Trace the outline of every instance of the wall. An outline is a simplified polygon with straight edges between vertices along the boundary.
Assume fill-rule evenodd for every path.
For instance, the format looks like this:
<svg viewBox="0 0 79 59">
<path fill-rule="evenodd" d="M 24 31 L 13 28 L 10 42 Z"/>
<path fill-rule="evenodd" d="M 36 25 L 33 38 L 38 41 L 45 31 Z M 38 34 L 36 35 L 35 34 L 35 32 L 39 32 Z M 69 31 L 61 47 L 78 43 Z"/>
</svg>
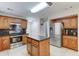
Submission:
<svg viewBox="0 0 79 59">
<path fill-rule="evenodd" d="M 28 32 L 31 37 L 35 37 L 39 35 L 40 35 L 40 22 L 39 18 L 35 17 L 29 17 L 25 18 L 28 20 L 27 30 L 27 34 Z"/>
<path fill-rule="evenodd" d="M 41 18 L 40 21 L 40 35 L 45 36 L 47 36 L 47 18 Z"/>
<path fill-rule="evenodd" d="M 78 17 L 78 39 L 79 37 L 79 9 L 77 8 L 75 9 L 65 10 L 65 11 L 54 13 L 56 14 L 51 13 L 53 14 L 49 16 L 48 21 L 48 27 L 47 25 L 48 29 L 48 36 L 50 36 L 49 31 L 49 26 L 50 28 L 49 23 L 50 25 L 49 21 L 52 19 L 63 17 L 72 15 L 76 15 L 77 13 Z M 78 40 L 78 51 L 79 49 L 79 38 Z"/>
</svg>

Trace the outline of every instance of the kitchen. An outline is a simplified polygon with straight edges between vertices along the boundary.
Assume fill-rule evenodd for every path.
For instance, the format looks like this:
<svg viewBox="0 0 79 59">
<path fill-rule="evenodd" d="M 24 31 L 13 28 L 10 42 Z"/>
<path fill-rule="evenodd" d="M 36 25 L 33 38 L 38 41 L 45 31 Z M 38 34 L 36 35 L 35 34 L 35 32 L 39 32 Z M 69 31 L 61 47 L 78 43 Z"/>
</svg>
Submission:
<svg viewBox="0 0 79 59">
<path fill-rule="evenodd" d="M 79 17 L 78 10 L 77 8 L 79 7 L 77 5 L 78 5 L 78 3 L 65 3 L 64 1 L 63 3 L 60 2 L 60 3 L 56 3 L 56 2 L 46 2 L 46 3 L 44 3 L 44 4 L 47 4 L 45 6 L 48 6 L 48 7 L 45 7 L 45 9 L 39 12 L 36 13 L 34 13 L 34 11 L 32 11 L 30 12 L 30 11 L 28 11 L 28 9 L 30 9 L 37 5 L 37 4 L 43 4 L 41 2 L 39 3 L 39 2 L 23 2 L 23 3 L 22 2 L 10 3 L 9 2 L 7 3 L 5 2 L 5 3 L 0 3 L 1 5 L 5 5 L 6 4 L 6 10 L 5 7 L 3 6 L 3 9 L 0 9 L 6 12 L 0 16 L 0 35 L 2 36 L 0 37 L 1 39 L 0 40 L 1 43 L 0 43 L 0 51 L 2 55 L 4 54 L 5 55 L 5 53 L 6 53 L 6 55 L 10 56 L 11 54 L 10 52 L 12 52 L 13 53 L 13 55 L 18 55 L 18 54 L 21 54 L 22 55 L 21 52 L 18 53 L 17 51 L 21 51 L 22 50 L 23 52 L 22 53 L 24 53 L 25 56 L 31 55 L 30 56 L 54 56 L 54 55 L 58 55 L 58 56 L 61 55 L 61 56 L 65 56 L 65 54 L 64 54 L 66 52 L 67 54 L 66 55 L 79 55 L 78 49 L 79 50 L 79 47 L 78 47 L 79 45 L 78 46 L 79 42 L 78 42 L 78 17 Z M 56 8 L 61 7 L 62 11 L 60 10 L 61 12 L 57 12 L 59 10 Z M 15 50 L 16 51 L 16 53 L 13 52 L 12 51 L 9 51 L 9 50 Z M 8 49 L 9 55 L 7 54 L 7 52 L 4 52 L 4 51 L 7 51 Z M 18 10 L 12 9 L 12 8 L 16 8 Z M 13 12 L 13 14 L 9 14 L 9 13 L 12 13 Z M 52 12 L 52 8 L 54 8 Z M 28 8 L 28 5 L 29 5 L 29 8 Z M 74 6 L 77 6 L 77 7 L 74 7 Z M 26 9 L 27 9 L 27 12 L 26 12 Z M 56 5 L 55 7 L 54 5 Z M 63 7 L 61 7 L 62 5 Z M 2 8 L 1 6 L 0 8 Z M 15 16 L 13 16 L 15 14 Z M 56 51 L 57 53 L 55 53 Z M 64 6 L 63 6 L 64 3 Z M 19 6 L 21 6 L 19 7 Z M 11 8 L 11 7 L 13 7 Z M 26 7 L 26 9 L 25 8 Z M 22 11 L 22 10 L 24 10 Z M 14 12 L 14 11 L 16 11 Z M 47 13 L 47 12 L 49 12 Z M 21 47 L 23 47 L 21 48 Z M 20 48 L 20 50 L 19 49 Z M 23 50 L 23 49 L 25 49 Z M 26 5 L 26 6 L 25 6 Z M 57 7 L 56 7 L 57 6 Z M 17 7 L 18 7 L 18 8 Z M 21 8 L 20 8 L 21 7 Z M 39 8 L 38 8 L 39 9 Z M 59 8 L 60 9 L 60 8 Z M 20 9 L 20 10 L 19 10 Z M 19 10 L 19 11 L 18 11 Z M 45 10 L 45 11 L 44 11 Z M 75 12 L 74 12 L 75 11 Z M 57 13 L 56 12 L 57 12 Z M 29 14 L 28 13 L 29 13 Z M 8 15 L 7 14 L 8 14 Z M 11 16 L 12 15 L 12 16 Z"/>
</svg>

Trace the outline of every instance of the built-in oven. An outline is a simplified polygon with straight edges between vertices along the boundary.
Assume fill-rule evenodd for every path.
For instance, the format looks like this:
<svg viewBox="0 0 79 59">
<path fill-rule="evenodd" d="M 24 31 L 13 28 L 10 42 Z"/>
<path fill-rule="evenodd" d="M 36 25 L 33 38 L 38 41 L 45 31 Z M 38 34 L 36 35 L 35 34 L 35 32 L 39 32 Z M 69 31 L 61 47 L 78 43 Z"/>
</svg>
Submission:
<svg viewBox="0 0 79 59">
<path fill-rule="evenodd" d="M 10 44 L 11 48 L 15 48 L 23 45 L 22 42 L 22 36 L 10 36 Z"/>
<path fill-rule="evenodd" d="M 14 48 L 22 45 L 22 38 L 21 34 L 22 36 L 22 31 L 21 24 L 17 23 L 11 23 L 10 26 L 9 30 L 10 29 L 9 33 L 10 35 L 10 42 L 11 48 Z"/>
<path fill-rule="evenodd" d="M 22 36 L 13 36 L 15 37 L 11 36 L 10 38 L 10 42 L 11 44 L 15 43 L 22 42 Z"/>
</svg>

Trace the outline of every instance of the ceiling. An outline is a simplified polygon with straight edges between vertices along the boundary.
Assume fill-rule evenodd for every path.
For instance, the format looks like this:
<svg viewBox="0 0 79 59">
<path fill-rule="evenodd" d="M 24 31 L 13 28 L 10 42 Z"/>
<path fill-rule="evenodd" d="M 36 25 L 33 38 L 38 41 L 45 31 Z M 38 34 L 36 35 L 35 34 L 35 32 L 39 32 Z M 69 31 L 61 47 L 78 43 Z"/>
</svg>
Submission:
<svg viewBox="0 0 79 59">
<path fill-rule="evenodd" d="M 30 10 L 32 8 L 39 3 L 41 2 L 0 2 L 0 13 L 4 13 L 11 14 L 17 16 L 19 16 L 25 18 L 28 16 L 34 16 L 43 17 L 47 17 L 51 15 L 52 14 L 66 10 L 72 9 L 75 8 L 79 8 L 79 3 L 77 2 L 53 2 L 52 1 L 53 5 L 39 12 L 35 13 L 31 13 Z"/>
</svg>

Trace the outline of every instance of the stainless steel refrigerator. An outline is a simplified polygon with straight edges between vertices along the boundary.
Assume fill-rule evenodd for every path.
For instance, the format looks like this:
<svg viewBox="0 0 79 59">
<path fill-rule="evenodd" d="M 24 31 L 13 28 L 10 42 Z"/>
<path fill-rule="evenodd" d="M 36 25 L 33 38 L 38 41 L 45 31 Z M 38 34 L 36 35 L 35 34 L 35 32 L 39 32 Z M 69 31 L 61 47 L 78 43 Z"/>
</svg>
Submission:
<svg viewBox="0 0 79 59">
<path fill-rule="evenodd" d="M 62 23 L 53 23 L 55 24 L 50 24 L 50 44 L 57 47 L 61 47 L 61 43 L 62 35 L 62 30 L 63 26 Z"/>
</svg>

